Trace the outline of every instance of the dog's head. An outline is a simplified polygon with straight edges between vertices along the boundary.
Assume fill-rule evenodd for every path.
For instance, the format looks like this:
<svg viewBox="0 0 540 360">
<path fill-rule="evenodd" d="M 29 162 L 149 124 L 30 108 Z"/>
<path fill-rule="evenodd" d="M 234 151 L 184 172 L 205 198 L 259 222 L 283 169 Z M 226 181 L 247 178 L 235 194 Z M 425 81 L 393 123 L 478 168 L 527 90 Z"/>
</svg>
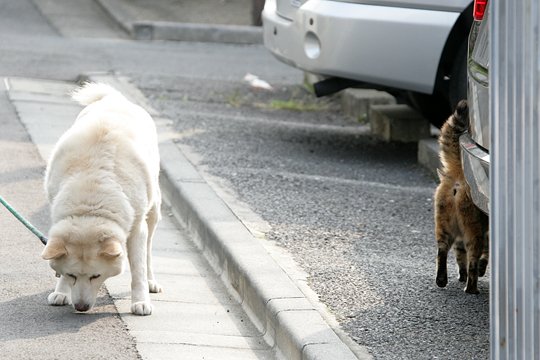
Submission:
<svg viewBox="0 0 540 360">
<path fill-rule="evenodd" d="M 106 219 L 87 217 L 65 219 L 53 225 L 49 234 L 49 240 L 42 254 L 42 258 L 49 261 L 50 266 L 61 276 L 65 288 L 56 290 L 61 292 L 70 291 L 71 302 L 77 311 L 87 311 L 94 306 L 99 288 L 107 278 L 120 274 L 123 270 L 126 257 L 124 245 L 126 236 L 124 231 L 115 223 Z"/>
</svg>

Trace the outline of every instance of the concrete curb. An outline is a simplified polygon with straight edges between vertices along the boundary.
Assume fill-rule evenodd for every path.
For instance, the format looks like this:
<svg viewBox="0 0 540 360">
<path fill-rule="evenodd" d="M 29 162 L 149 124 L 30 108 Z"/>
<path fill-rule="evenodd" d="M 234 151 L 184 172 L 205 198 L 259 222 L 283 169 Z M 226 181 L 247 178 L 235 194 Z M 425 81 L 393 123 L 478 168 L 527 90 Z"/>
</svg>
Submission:
<svg viewBox="0 0 540 360">
<path fill-rule="evenodd" d="M 342 109 L 345 115 L 352 116 L 359 120 L 364 119 L 370 122 L 372 134 L 381 138 L 386 141 L 397 141 L 418 142 L 417 162 L 429 171 L 438 180 L 437 170 L 441 167 L 439 156 L 439 147 L 437 139 L 440 131 L 429 125 L 428 121 L 424 119 L 411 108 L 405 105 L 397 105 L 395 99 L 391 95 L 381 91 L 349 88 L 341 93 Z M 305 77 L 314 76 L 313 74 L 305 73 Z M 321 79 L 313 78 L 312 81 L 318 81 Z M 405 122 L 399 120 L 405 118 Z"/>
<path fill-rule="evenodd" d="M 108 0 L 95 0 L 98 5 L 114 20 L 129 34 L 132 35 L 132 22 L 130 17 L 125 13 L 123 7 L 119 6 L 117 2 Z"/>
<path fill-rule="evenodd" d="M 370 123 L 371 107 L 374 105 L 392 105 L 396 104 L 396 99 L 387 92 L 369 89 L 363 89 L 349 88 L 341 91 L 341 106 L 345 115 L 353 117 L 361 123 Z"/>
<path fill-rule="evenodd" d="M 185 23 L 163 22 L 135 22 L 133 25 L 133 35 L 136 40 L 168 40 L 181 41 L 204 42 L 230 43 L 239 44 L 262 44 L 263 40 L 262 29 L 254 26 L 226 25 Z"/>
<path fill-rule="evenodd" d="M 438 169 L 442 167 L 439 156 L 439 147 L 437 139 L 433 138 L 427 138 L 419 141 L 418 146 L 418 155 L 417 153 L 418 163 L 420 164 L 430 171 L 431 174 L 438 180 L 437 168 Z"/>
<path fill-rule="evenodd" d="M 151 108 L 146 108 L 157 120 L 162 165 L 161 184 L 165 200 L 170 204 L 174 216 L 185 225 L 198 241 L 198 245 L 209 262 L 235 296 L 236 295 L 253 322 L 265 336 L 265 340 L 273 347 L 278 357 L 293 360 L 335 360 L 372 359 L 366 350 L 349 339 L 342 340 L 343 333 L 330 327 L 319 312 L 289 276 L 208 184 L 184 155 L 171 138 L 166 119 L 159 119 L 157 112 Z M 105 74 L 90 74 L 84 79 L 109 83 L 117 88 L 130 98 L 143 106 L 147 103 L 142 93 L 125 79 Z"/>
<path fill-rule="evenodd" d="M 423 118 L 419 113 L 407 105 L 403 104 L 395 104 L 393 105 L 372 105 L 370 108 L 370 122 L 372 134 L 387 142 L 397 141 L 398 142 L 417 142 L 422 139 L 430 137 L 430 125 L 427 119 Z"/>
<path fill-rule="evenodd" d="M 263 35 L 262 28 L 254 26 L 230 25 L 183 23 L 156 21 L 133 21 L 124 10 L 117 2 L 108 0 L 96 0 L 97 3 L 127 32 L 135 39 L 140 40 L 167 40 L 180 41 L 203 42 L 233 43 L 236 44 L 262 44 L 263 40 Z"/>
</svg>

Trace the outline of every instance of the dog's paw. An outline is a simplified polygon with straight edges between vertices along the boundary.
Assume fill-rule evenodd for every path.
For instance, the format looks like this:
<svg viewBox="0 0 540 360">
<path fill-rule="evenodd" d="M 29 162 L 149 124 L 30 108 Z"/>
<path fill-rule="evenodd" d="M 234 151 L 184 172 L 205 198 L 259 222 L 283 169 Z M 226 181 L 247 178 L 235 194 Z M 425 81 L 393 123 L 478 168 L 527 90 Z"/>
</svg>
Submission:
<svg viewBox="0 0 540 360">
<path fill-rule="evenodd" d="M 163 287 L 158 283 L 154 280 L 148 280 L 149 292 L 152 293 L 158 293 L 163 292 Z"/>
<path fill-rule="evenodd" d="M 67 305 L 70 303 L 68 295 L 63 293 L 57 292 L 52 292 L 48 297 L 48 304 L 54 306 L 60 306 Z"/>
<path fill-rule="evenodd" d="M 143 315 L 141 316 L 150 315 L 152 312 L 152 306 L 150 302 L 148 301 L 140 301 L 142 302 L 137 302 L 132 304 L 131 308 L 131 312 L 136 315 Z"/>
</svg>

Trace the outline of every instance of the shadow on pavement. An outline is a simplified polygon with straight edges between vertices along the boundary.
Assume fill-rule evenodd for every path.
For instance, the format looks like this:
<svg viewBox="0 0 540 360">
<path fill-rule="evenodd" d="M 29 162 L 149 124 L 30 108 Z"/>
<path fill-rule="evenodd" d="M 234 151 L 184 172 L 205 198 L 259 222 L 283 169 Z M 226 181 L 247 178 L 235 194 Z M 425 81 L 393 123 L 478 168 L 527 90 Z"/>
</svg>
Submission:
<svg viewBox="0 0 540 360">
<path fill-rule="evenodd" d="M 26 296 L 17 297 L 11 300 L 0 303 L 0 312 L 2 315 L 2 320 L 0 323 L 0 341 L 8 341 L 20 339 L 34 339 L 54 335 L 78 333 L 81 329 L 90 325 L 102 319 L 117 316 L 116 310 L 109 296 L 103 293 L 98 299 L 96 306 L 87 313 L 77 313 L 71 305 L 67 306 L 49 306 L 47 303 L 47 297 L 50 291 L 40 293 Z"/>
</svg>

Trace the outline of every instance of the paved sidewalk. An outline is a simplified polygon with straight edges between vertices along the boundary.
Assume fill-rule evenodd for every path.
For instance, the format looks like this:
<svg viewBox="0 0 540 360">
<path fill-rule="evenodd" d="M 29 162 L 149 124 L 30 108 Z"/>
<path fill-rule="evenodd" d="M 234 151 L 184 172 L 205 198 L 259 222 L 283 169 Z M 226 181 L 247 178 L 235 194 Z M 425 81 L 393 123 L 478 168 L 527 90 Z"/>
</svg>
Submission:
<svg viewBox="0 0 540 360">
<path fill-rule="evenodd" d="M 237 300 L 233 298 L 183 228 L 174 222 L 170 212 L 165 208 L 163 212 L 164 217 L 158 228 L 154 245 L 154 263 L 157 280 L 163 285 L 165 292 L 151 295 L 154 306 L 154 313 L 148 317 L 133 316 L 130 312 L 129 288 L 130 280 L 129 273 L 107 280 L 106 285 L 122 318 L 136 342 L 138 351 L 143 359 L 274 359 L 273 351 L 264 340 L 263 335 L 251 322 Z M 54 143 L 65 129 L 69 127 L 81 108 L 71 101 L 67 94 L 75 86 L 71 83 L 15 78 L 6 79 L 10 99 L 43 158 L 47 159 Z M 66 312 L 72 312 L 71 307 L 66 307 Z"/>
</svg>

